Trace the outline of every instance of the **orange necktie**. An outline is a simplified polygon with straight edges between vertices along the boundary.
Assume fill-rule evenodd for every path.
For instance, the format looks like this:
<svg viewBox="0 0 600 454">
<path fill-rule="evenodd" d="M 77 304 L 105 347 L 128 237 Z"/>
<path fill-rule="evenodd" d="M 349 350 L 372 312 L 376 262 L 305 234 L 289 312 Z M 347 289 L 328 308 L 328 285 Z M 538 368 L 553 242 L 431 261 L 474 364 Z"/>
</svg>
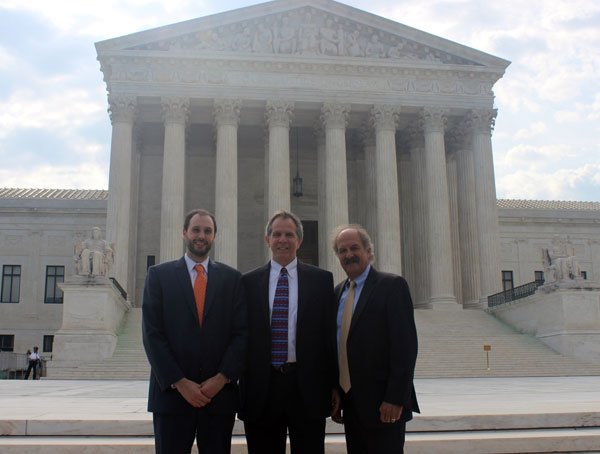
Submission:
<svg viewBox="0 0 600 454">
<path fill-rule="evenodd" d="M 207 282 L 206 276 L 204 268 L 201 264 L 197 264 L 193 267 L 197 270 L 197 276 L 194 282 L 194 293 L 198 315 L 200 327 L 202 326 L 204 305 L 205 299 L 206 290 Z"/>
</svg>

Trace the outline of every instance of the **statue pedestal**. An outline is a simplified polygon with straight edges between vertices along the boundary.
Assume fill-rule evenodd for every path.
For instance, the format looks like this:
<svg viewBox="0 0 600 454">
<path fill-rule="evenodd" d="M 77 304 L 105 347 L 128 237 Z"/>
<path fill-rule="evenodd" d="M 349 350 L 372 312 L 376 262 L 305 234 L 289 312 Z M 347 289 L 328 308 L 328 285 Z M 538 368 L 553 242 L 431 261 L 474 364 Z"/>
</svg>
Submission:
<svg viewBox="0 0 600 454">
<path fill-rule="evenodd" d="M 494 315 L 525 333 L 533 334 L 539 339 L 556 351 L 564 355 L 576 357 L 593 362 L 600 363 L 600 288 L 587 287 L 581 288 L 562 288 L 549 292 L 539 292 L 529 297 L 489 309 Z"/>
<path fill-rule="evenodd" d="M 64 291 L 63 316 L 62 328 L 54 336 L 52 368 L 74 366 L 87 362 L 97 362 L 112 356 L 117 342 L 117 331 L 124 315 L 131 307 L 107 278 L 100 276 L 91 277 L 79 276 L 74 276 L 58 286 Z"/>
</svg>

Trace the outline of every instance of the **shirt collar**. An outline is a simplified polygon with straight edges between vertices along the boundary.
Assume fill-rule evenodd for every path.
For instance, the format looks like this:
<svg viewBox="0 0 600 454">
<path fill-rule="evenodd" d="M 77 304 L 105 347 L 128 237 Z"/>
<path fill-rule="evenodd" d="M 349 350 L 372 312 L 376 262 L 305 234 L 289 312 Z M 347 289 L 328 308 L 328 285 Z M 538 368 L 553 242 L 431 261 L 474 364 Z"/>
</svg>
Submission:
<svg viewBox="0 0 600 454">
<path fill-rule="evenodd" d="M 367 277 L 371 268 L 371 264 L 368 264 L 364 271 L 353 281 L 356 283 L 356 287 L 362 287 L 362 286 L 366 280 Z M 349 286 L 351 280 L 349 278 L 346 286 Z"/>
<path fill-rule="evenodd" d="M 286 269 L 289 275 L 296 272 L 298 262 L 297 257 L 285 266 Z M 272 259 L 271 260 L 271 268 L 272 272 L 276 272 L 277 275 L 280 274 L 281 270 L 284 267 Z"/>
<path fill-rule="evenodd" d="M 184 256 L 189 274 L 190 273 L 194 270 L 194 267 L 197 263 L 189 257 L 187 253 L 186 252 Z M 204 261 L 200 262 L 204 268 L 206 276 L 208 273 L 209 256 Z"/>
</svg>

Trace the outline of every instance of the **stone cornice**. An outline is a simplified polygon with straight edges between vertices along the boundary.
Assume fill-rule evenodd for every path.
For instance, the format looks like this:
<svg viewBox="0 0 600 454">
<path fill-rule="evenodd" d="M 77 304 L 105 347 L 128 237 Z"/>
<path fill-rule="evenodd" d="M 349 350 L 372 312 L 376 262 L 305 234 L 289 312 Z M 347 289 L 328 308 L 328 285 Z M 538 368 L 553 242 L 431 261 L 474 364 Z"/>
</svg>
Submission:
<svg viewBox="0 0 600 454">
<path fill-rule="evenodd" d="M 381 90 L 404 93 L 474 96 L 492 96 L 492 87 L 502 74 L 484 67 L 466 67 L 452 66 L 422 67 L 417 64 L 404 65 L 365 61 L 332 63 L 330 58 L 308 58 L 254 59 L 217 56 L 206 58 L 175 57 L 115 55 L 102 58 L 101 63 L 110 93 L 114 84 L 131 83 L 142 86 L 149 84 L 170 84 L 218 86 L 238 86 L 319 88 L 345 90 Z"/>
</svg>

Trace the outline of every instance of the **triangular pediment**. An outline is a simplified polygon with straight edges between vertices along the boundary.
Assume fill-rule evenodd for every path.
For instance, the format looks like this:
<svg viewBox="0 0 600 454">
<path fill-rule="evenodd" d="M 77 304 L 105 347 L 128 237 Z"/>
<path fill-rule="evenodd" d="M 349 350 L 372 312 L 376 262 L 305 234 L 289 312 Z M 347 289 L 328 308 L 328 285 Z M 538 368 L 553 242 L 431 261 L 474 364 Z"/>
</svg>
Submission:
<svg viewBox="0 0 600 454">
<path fill-rule="evenodd" d="M 97 43 L 98 52 L 113 51 L 140 53 L 157 52 L 176 55 L 232 54 L 245 55 L 251 54 L 254 58 L 277 57 L 284 59 L 295 57 L 325 58 L 329 61 L 355 59 L 374 59 L 378 61 L 427 63 L 447 65 L 490 66 L 504 69 L 510 63 L 504 60 L 357 9 L 329 0 L 278 0 L 270 2 L 175 24 Z"/>
</svg>

